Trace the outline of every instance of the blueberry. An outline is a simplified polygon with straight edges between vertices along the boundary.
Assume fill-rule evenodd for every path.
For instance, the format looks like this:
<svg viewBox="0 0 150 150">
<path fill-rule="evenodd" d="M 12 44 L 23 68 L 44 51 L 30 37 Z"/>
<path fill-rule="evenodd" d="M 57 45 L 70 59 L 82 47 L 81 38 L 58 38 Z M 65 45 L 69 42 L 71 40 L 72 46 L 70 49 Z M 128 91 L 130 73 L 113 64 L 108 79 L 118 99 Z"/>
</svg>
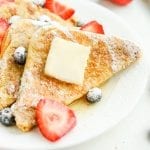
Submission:
<svg viewBox="0 0 150 150">
<path fill-rule="evenodd" d="M 15 120 L 12 112 L 10 108 L 6 108 L 1 111 L 0 112 L 0 121 L 3 125 L 7 126 L 11 126 L 15 124 Z"/>
<path fill-rule="evenodd" d="M 14 58 L 17 63 L 21 65 L 24 65 L 26 60 L 26 54 L 27 56 L 26 51 L 27 50 L 23 47 L 19 47 L 15 50 L 14 54 Z"/>
<path fill-rule="evenodd" d="M 89 90 L 87 94 L 87 101 L 91 103 L 95 103 L 100 101 L 102 97 L 102 93 L 101 89 L 97 88 L 93 88 Z"/>
</svg>

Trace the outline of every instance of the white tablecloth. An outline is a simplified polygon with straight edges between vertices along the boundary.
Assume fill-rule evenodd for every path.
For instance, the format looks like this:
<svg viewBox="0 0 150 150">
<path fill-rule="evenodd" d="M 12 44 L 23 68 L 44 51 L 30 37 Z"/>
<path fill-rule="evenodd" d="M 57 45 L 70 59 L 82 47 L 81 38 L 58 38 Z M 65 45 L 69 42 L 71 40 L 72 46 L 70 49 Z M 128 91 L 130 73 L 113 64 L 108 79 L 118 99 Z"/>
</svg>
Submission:
<svg viewBox="0 0 150 150">
<path fill-rule="evenodd" d="M 140 101 L 139 102 L 136 106 L 134 110 L 127 117 L 116 126 L 102 135 L 92 140 L 85 143 L 72 148 L 66 150 L 150 150 L 150 137 L 148 140 L 148 131 L 150 135 L 150 80 L 149 80 L 145 89 L 145 91 L 141 97 Z M 116 13 L 124 19 L 141 37 L 144 47 L 149 66 L 149 73 L 150 71 L 150 0 L 134 0 L 132 3 L 125 7 L 119 7 L 109 3 L 107 0 L 91 0 L 110 9 L 111 10 L 115 13 Z"/>
</svg>

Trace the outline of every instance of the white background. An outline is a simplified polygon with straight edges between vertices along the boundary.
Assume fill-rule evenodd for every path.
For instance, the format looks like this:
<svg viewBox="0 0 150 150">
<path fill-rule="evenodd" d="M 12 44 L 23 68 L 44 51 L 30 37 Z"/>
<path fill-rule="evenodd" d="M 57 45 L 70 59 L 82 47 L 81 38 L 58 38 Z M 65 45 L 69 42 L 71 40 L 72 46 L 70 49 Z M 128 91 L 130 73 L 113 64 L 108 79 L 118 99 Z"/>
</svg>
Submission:
<svg viewBox="0 0 150 150">
<path fill-rule="evenodd" d="M 129 114 L 127 118 L 122 121 L 116 126 L 102 135 L 92 140 L 75 147 L 68 149 L 64 149 L 67 150 L 150 150 L 150 79 L 149 79 L 144 92 L 139 102 L 133 111 Z M 110 9 L 111 10 L 115 13 L 122 17 L 138 34 L 141 38 L 142 42 L 143 42 L 147 60 L 149 65 L 149 74 L 150 72 L 150 0 L 133 0 L 133 2 L 127 6 L 125 7 L 116 6 L 112 4 L 106 0 L 91 0 Z M 149 134 L 149 140 L 148 137 L 148 132 Z"/>
</svg>

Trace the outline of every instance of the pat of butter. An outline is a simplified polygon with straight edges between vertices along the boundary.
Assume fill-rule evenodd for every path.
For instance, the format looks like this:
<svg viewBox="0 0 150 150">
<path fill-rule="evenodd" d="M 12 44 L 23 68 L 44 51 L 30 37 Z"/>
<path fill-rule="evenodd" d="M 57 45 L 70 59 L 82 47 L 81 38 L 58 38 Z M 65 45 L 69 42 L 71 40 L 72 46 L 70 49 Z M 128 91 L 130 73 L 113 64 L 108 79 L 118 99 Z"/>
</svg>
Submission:
<svg viewBox="0 0 150 150">
<path fill-rule="evenodd" d="M 74 42 L 65 40 L 57 37 L 55 37 L 52 42 L 51 45 L 51 46 L 47 59 L 45 67 L 45 74 L 52 77 L 56 78 L 56 79 L 70 83 L 81 85 L 83 84 L 84 79 L 84 75 L 85 69 L 87 65 L 87 61 L 89 57 L 90 51 L 90 47 L 85 46 Z"/>
</svg>

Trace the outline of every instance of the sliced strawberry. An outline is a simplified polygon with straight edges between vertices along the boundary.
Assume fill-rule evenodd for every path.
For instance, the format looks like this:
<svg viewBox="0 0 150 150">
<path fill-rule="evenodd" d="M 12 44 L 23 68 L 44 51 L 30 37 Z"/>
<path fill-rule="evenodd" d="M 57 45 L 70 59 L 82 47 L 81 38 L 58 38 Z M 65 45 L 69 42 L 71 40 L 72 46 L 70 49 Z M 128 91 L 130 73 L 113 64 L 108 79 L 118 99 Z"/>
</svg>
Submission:
<svg viewBox="0 0 150 150">
<path fill-rule="evenodd" d="M 58 15 L 64 19 L 65 20 L 69 19 L 75 12 L 74 9 L 70 8 L 69 7 L 62 4 L 54 0 L 46 0 L 45 7 L 46 8 L 52 12 Z"/>
<path fill-rule="evenodd" d="M 51 100 L 43 99 L 42 101 L 41 99 L 37 106 L 36 113 L 37 123 L 40 130 L 44 137 L 51 141 L 55 141 L 59 139 L 67 133 L 74 127 L 76 123 L 76 119 L 75 115 L 73 111 L 63 104 L 59 102 Z"/>
<path fill-rule="evenodd" d="M 92 21 L 82 26 L 80 29 L 84 31 L 94 32 L 95 33 L 104 34 L 103 26 L 96 21 Z"/>
<path fill-rule="evenodd" d="M 14 2 L 14 0 L 0 0 L 0 6 L 3 6 L 1 5 L 6 4 L 10 2 Z"/>
<path fill-rule="evenodd" d="M 110 1 L 118 5 L 123 5 L 121 6 L 129 4 L 132 0 L 112 0 Z"/>
<path fill-rule="evenodd" d="M 0 18 L 0 47 L 2 42 L 2 41 L 5 34 L 9 26 L 8 22 L 4 19 Z"/>
</svg>

